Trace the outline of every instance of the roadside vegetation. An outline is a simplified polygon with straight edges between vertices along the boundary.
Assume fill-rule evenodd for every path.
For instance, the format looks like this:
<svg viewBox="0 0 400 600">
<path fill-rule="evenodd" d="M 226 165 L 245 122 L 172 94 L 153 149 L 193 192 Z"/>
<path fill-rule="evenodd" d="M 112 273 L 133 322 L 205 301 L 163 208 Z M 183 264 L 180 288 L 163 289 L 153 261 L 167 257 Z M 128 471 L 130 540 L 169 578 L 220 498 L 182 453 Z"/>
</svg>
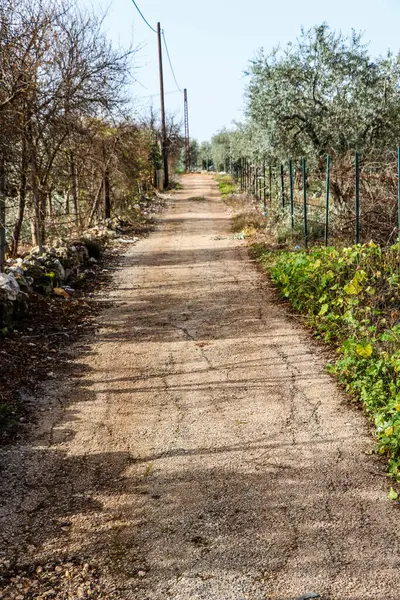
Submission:
<svg viewBox="0 0 400 600">
<path fill-rule="evenodd" d="M 238 192 L 238 186 L 230 175 L 216 175 L 215 179 L 217 180 L 219 190 L 223 199 L 237 192 Z"/>
<path fill-rule="evenodd" d="M 400 481 L 400 257 L 399 251 L 397 146 L 400 138 L 399 53 L 390 51 L 384 56 L 373 58 L 360 33 L 354 32 L 348 36 L 332 30 L 324 23 L 308 30 L 302 30 L 294 42 L 267 52 L 259 50 L 249 64 L 245 119 L 230 129 L 223 129 L 199 149 L 199 157 L 208 156 L 216 171 L 226 171 L 238 182 L 240 193 L 224 194 L 225 202 L 234 210 L 233 229 L 251 240 L 253 256 L 266 267 L 280 292 L 305 318 L 317 337 L 330 344 L 337 353 L 337 359 L 328 365 L 329 371 L 337 376 L 354 400 L 361 403 L 372 422 L 379 452 L 388 458 L 390 475 Z"/>
<path fill-rule="evenodd" d="M 148 115 L 139 118 L 130 98 L 130 85 L 134 80 L 132 73 L 138 61 L 136 48 L 114 47 L 104 32 L 103 17 L 92 10 L 87 10 L 68 0 L 3 0 L 0 10 L 0 271 L 4 265 L 4 256 L 15 257 L 36 245 L 41 250 L 57 239 L 71 237 L 103 220 L 116 216 L 135 217 L 135 207 L 142 198 L 151 195 L 155 184 L 161 179 L 160 118 L 152 109 Z M 171 172 L 178 159 L 183 142 L 180 127 L 171 116 L 167 118 L 167 137 Z"/>
<path fill-rule="evenodd" d="M 249 63 L 245 99 L 245 118 L 230 129 L 223 129 L 215 134 L 210 141 L 200 145 L 197 154 L 198 166 L 211 165 L 215 172 L 224 171 L 232 175 L 247 192 L 265 201 L 268 214 L 279 230 L 281 243 L 293 240 L 293 230 L 290 225 L 290 173 L 291 169 L 294 195 L 294 231 L 301 244 L 303 212 L 303 186 L 302 159 L 305 159 L 310 240 L 322 241 L 325 221 L 326 161 L 330 156 L 329 197 L 329 239 L 332 244 L 348 245 L 356 242 L 355 233 L 356 224 L 355 203 L 356 180 L 355 175 L 355 152 L 358 151 L 360 214 L 359 241 L 366 243 L 370 240 L 383 245 L 396 243 L 398 225 L 397 208 L 397 148 L 400 137 L 400 96 L 398 92 L 400 77 L 400 62 L 398 52 L 388 52 L 386 56 L 373 57 L 361 34 L 354 32 L 350 35 L 335 31 L 324 23 L 307 30 L 303 29 L 292 43 L 266 51 L 260 49 Z"/>
<path fill-rule="evenodd" d="M 337 376 L 355 400 L 360 400 L 375 426 L 375 433 L 379 452 L 389 458 L 389 473 L 400 481 L 400 286 L 398 245 L 383 249 L 372 242 L 368 244 L 342 248 L 316 247 L 308 251 L 271 251 L 262 244 L 254 244 L 251 249 L 252 256 L 266 267 L 283 297 L 289 300 L 295 309 L 303 313 L 316 336 L 334 345 L 338 354 L 338 359 L 327 367 L 329 371 Z"/>
</svg>

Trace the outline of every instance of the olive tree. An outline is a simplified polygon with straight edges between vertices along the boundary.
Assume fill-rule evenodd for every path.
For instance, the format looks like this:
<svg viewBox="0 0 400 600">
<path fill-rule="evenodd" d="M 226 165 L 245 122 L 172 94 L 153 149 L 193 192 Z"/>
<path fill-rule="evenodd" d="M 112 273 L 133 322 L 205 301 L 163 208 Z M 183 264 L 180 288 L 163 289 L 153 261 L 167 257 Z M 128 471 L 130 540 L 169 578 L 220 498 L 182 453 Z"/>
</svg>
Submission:
<svg viewBox="0 0 400 600">
<path fill-rule="evenodd" d="M 267 55 L 261 48 L 251 63 L 248 73 L 250 79 L 247 89 L 247 115 L 250 125 L 254 124 L 261 136 L 257 136 L 257 143 L 279 160 L 292 156 L 306 155 L 317 167 L 323 164 L 322 158 L 327 154 L 340 157 L 351 151 L 370 153 L 378 149 L 393 147 L 397 144 L 400 136 L 400 96 L 399 91 L 400 63 L 399 55 L 388 54 L 374 60 L 369 56 L 368 47 L 362 40 L 362 36 L 354 32 L 348 36 L 330 30 L 326 23 L 308 30 L 302 30 L 299 38 L 282 49 L 277 47 Z M 337 188 L 333 192 L 340 197 L 341 190 Z"/>
</svg>

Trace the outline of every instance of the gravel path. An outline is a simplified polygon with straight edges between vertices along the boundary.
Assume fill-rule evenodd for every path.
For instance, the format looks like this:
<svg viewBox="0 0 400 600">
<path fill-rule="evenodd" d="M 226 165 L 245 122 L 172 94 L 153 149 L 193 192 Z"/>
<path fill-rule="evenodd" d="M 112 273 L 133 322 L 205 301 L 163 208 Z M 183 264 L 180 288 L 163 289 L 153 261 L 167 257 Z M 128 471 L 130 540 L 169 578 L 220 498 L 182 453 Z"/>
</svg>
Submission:
<svg viewBox="0 0 400 600">
<path fill-rule="evenodd" d="M 292 600 L 311 590 L 327 600 L 399 600 L 399 507 L 386 499 L 389 486 L 382 462 L 370 454 L 372 444 L 364 417 L 343 398 L 333 380 L 324 372 L 324 360 L 315 346 L 275 300 L 269 282 L 249 261 L 243 243 L 230 236 L 230 219 L 219 198 L 215 183 L 206 175 L 187 176 L 155 233 L 125 254 L 124 268 L 116 274 L 113 307 L 105 310 L 96 339 L 85 348 L 74 349 L 81 376 L 44 384 L 39 404 L 45 416 L 26 445 L 6 448 L 1 452 L 0 557 L 2 598 L 89 598 L 139 600 Z"/>
</svg>

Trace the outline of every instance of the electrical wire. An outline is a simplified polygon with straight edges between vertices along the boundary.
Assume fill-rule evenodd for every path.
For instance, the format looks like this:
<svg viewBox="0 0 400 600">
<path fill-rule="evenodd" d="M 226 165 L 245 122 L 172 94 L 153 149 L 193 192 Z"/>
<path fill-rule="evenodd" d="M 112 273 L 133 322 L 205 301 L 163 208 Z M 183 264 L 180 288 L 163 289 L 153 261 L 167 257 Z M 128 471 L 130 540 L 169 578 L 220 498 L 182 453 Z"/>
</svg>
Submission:
<svg viewBox="0 0 400 600">
<path fill-rule="evenodd" d="M 169 63 L 174 80 L 176 85 L 179 92 L 183 93 L 183 91 L 180 87 L 177 81 L 174 70 L 172 64 L 168 48 L 164 32 L 164 30 L 162 30 L 162 34 L 165 47 Z"/>
<path fill-rule="evenodd" d="M 137 100 L 149 98 L 161 96 L 160 95 L 159 91 L 158 93 L 153 94 L 136 98 Z M 173 91 L 165 92 L 164 95 L 168 95 L 172 94 L 181 93 L 181 90 L 175 90 Z"/>
<path fill-rule="evenodd" d="M 166 39 L 164 30 L 162 30 L 162 33 L 164 44 L 166 51 L 169 64 L 175 83 L 178 91 L 182 93 L 183 93 L 183 91 L 180 87 L 177 80 L 173 67 Z M 132 0 L 132 2 L 135 7 L 146 24 L 154 33 L 158 33 L 150 24 L 146 19 L 135 1 L 136 0 Z"/>
<path fill-rule="evenodd" d="M 146 19 L 136 3 L 135 0 L 132 0 L 132 2 L 136 8 L 143 20 L 151 30 L 155 33 L 157 33 L 157 32 L 149 23 Z"/>
</svg>

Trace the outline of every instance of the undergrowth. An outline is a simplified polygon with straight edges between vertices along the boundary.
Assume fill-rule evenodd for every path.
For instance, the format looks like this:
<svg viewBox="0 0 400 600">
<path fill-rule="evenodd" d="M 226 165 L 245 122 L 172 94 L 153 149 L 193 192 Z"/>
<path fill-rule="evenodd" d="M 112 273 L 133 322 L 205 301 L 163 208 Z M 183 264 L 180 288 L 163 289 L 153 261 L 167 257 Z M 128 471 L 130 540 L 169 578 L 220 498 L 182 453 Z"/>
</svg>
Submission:
<svg viewBox="0 0 400 600">
<path fill-rule="evenodd" d="M 378 451 L 388 457 L 390 474 L 400 482 L 400 297 L 399 250 L 397 245 L 389 248 L 382 248 L 372 243 L 343 248 L 316 247 L 308 251 L 302 250 L 273 252 L 261 244 L 253 244 L 252 255 L 270 271 L 273 280 L 284 297 L 288 299 L 295 308 L 304 314 L 317 336 L 335 345 L 339 356 L 335 364 L 327 366 L 328 370 L 336 375 L 354 399 L 361 401 L 367 413 L 375 424 L 375 433 Z"/>
<path fill-rule="evenodd" d="M 235 183 L 230 175 L 216 175 L 215 180 L 216 178 L 221 195 L 223 199 L 232 194 L 236 193 L 238 190 L 238 185 Z"/>
<path fill-rule="evenodd" d="M 232 217 L 232 232 L 237 233 L 244 232 L 247 238 L 252 237 L 256 233 L 260 231 L 264 231 L 266 226 L 265 223 L 265 218 L 259 212 L 253 211 L 248 211 L 246 212 L 242 212 L 237 214 Z"/>
</svg>

